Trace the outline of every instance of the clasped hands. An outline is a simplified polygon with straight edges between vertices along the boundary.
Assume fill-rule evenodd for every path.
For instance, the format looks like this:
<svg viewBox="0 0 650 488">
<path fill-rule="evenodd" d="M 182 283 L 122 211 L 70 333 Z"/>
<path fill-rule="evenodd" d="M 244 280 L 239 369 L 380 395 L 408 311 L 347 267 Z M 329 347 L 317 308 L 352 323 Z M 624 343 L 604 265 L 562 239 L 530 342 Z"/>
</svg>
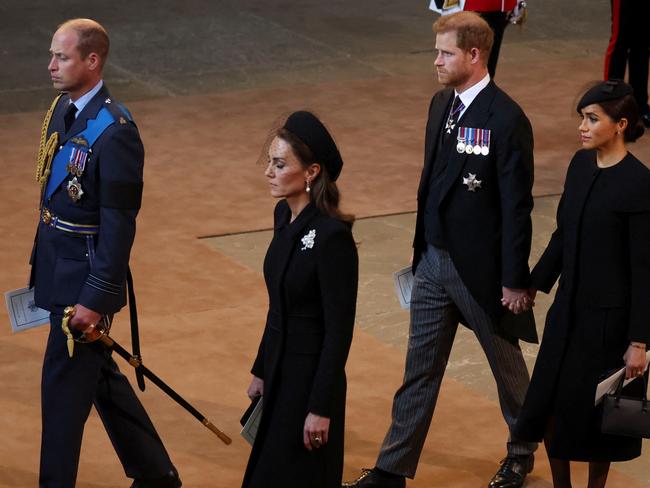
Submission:
<svg viewBox="0 0 650 488">
<path fill-rule="evenodd" d="M 504 286 L 502 289 L 502 297 L 501 302 L 503 306 L 509 309 L 512 313 L 517 314 L 530 310 L 535 304 L 534 302 L 537 290 L 533 289 L 521 289 L 509 288 Z"/>
</svg>

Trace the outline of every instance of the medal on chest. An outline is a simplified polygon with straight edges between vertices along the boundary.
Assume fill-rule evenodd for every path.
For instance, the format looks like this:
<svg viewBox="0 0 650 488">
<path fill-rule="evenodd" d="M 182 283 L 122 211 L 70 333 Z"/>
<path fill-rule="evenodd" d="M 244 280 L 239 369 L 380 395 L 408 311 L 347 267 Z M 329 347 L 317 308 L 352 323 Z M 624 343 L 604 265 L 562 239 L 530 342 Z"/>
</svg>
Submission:
<svg viewBox="0 0 650 488">
<path fill-rule="evenodd" d="M 463 127 L 459 127 L 459 129 L 457 139 L 457 144 L 456 148 L 458 153 L 462 153 L 461 154 L 465 152 L 466 142 L 466 134 L 467 128 Z"/>
<path fill-rule="evenodd" d="M 72 148 L 70 154 L 67 166 L 67 171 L 74 177 L 68 183 L 67 188 L 68 194 L 73 202 L 78 202 L 84 193 L 82 188 L 80 179 L 84 172 L 92 150 L 89 146 L 88 142 L 82 135 L 71 139 Z"/>
<path fill-rule="evenodd" d="M 487 156 L 490 151 L 490 145 L 491 131 L 488 129 L 484 129 L 464 127 L 459 127 L 457 139 L 457 144 L 456 149 L 458 153 L 462 153 Z"/>
<path fill-rule="evenodd" d="M 467 186 L 467 190 L 471 192 L 476 192 L 476 188 L 481 188 L 481 185 L 482 181 L 477 179 L 477 175 L 476 174 L 468 173 L 467 177 L 463 177 L 463 185 Z"/>
</svg>

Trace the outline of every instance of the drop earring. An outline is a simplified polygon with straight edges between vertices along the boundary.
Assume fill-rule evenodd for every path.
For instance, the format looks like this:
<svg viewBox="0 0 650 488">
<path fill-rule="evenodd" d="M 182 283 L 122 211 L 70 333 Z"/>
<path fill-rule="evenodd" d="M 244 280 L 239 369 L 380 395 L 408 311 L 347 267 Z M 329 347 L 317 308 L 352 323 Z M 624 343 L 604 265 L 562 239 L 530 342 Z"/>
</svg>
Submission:
<svg viewBox="0 0 650 488">
<path fill-rule="evenodd" d="M 310 181 L 308 180 L 306 180 L 306 187 L 305 189 L 307 193 L 310 193 L 311 189 L 310 185 Z"/>
</svg>

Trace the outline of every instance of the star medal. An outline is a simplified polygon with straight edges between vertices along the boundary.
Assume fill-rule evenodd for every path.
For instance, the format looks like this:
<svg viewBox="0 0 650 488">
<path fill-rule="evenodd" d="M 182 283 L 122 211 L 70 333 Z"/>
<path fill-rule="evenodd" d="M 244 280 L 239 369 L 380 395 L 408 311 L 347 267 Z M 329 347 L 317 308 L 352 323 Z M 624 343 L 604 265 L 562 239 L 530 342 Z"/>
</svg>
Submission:
<svg viewBox="0 0 650 488">
<path fill-rule="evenodd" d="M 77 176 L 74 176 L 73 179 L 68 182 L 67 188 L 68 194 L 74 202 L 78 202 L 84 193 L 81 186 L 81 183 L 78 181 Z"/>
<path fill-rule="evenodd" d="M 489 151 L 491 131 L 488 129 L 484 129 L 484 132 L 483 143 L 481 146 L 481 154 L 485 156 L 489 155 Z"/>
<path fill-rule="evenodd" d="M 463 177 L 463 184 L 467 186 L 468 191 L 473 192 L 475 192 L 477 188 L 481 188 L 481 185 L 482 181 L 476 179 L 476 174 L 468 173 L 468 177 Z"/>
<path fill-rule="evenodd" d="M 481 154 L 481 148 L 482 142 L 483 130 L 481 129 L 475 129 L 476 131 L 476 142 L 473 148 L 473 152 L 476 156 L 477 155 Z"/>
<path fill-rule="evenodd" d="M 69 141 L 73 144 L 70 154 L 67 169 L 70 174 L 80 177 L 84 172 L 90 149 L 87 140 L 82 136 L 73 138 Z"/>
<path fill-rule="evenodd" d="M 465 152 L 465 134 L 466 128 L 464 127 L 459 127 L 459 133 L 457 139 L 457 144 L 456 148 L 458 153 L 462 153 L 461 154 Z"/>
</svg>

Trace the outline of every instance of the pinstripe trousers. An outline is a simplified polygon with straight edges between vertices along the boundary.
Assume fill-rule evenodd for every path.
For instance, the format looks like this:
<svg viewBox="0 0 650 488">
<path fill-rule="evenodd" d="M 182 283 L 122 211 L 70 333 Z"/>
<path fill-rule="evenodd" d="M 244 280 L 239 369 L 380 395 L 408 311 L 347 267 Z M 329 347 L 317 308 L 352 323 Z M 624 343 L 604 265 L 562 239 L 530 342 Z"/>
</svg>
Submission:
<svg viewBox="0 0 650 488">
<path fill-rule="evenodd" d="M 493 333 L 491 319 L 473 298 L 463 283 L 447 251 L 429 245 L 416 270 L 411 298 L 409 339 L 403 384 L 395 394 L 392 410 L 392 423 L 383 443 L 376 466 L 385 471 L 411 478 L 415 476 L 417 466 L 434 411 L 440 387 L 458 325 L 461 314 L 474 332 L 486 355 L 496 382 L 501 410 L 510 432 L 514 426 L 528 387 L 529 375 L 518 343 L 513 343 Z M 507 444 L 508 455 L 530 455 L 537 447 L 536 443 L 519 442 L 510 435 Z"/>
</svg>

